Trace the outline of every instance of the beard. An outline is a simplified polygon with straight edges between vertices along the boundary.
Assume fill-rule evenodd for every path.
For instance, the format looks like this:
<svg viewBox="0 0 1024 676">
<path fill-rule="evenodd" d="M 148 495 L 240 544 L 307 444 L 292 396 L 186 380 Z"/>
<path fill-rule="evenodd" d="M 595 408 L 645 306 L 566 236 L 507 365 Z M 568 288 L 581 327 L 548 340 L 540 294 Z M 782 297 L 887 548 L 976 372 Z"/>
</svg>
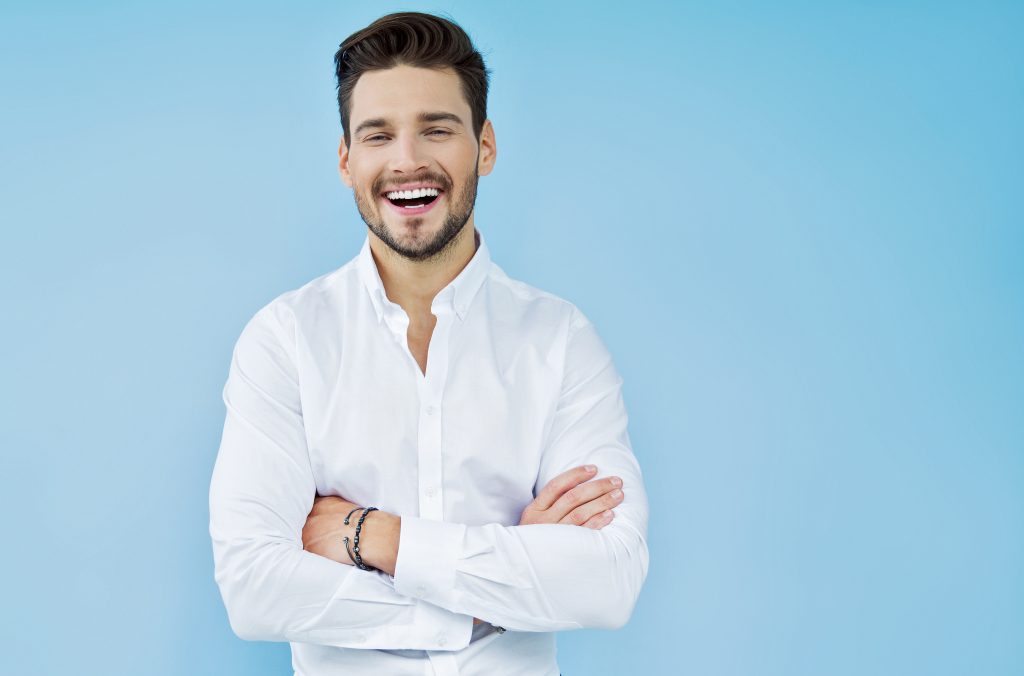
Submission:
<svg viewBox="0 0 1024 676">
<path fill-rule="evenodd" d="M 406 183 L 429 182 L 441 186 L 445 198 L 449 200 L 448 212 L 438 231 L 431 237 L 419 231 L 425 221 L 425 217 L 404 217 L 403 221 L 414 233 L 400 240 L 385 222 L 380 209 L 378 199 L 386 188 L 380 179 L 376 180 L 371 187 L 370 198 L 355 191 L 356 206 L 363 220 L 370 230 L 393 251 L 400 256 L 413 261 L 424 261 L 440 257 L 448 250 L 471 216 L 475 203 L 479 176 L 474 165 L 473 174 L 458 195 L 453 195 L 451 191 L 452 182 L 445 175 L 425 174 L 410 178 Z"/>
</svg>

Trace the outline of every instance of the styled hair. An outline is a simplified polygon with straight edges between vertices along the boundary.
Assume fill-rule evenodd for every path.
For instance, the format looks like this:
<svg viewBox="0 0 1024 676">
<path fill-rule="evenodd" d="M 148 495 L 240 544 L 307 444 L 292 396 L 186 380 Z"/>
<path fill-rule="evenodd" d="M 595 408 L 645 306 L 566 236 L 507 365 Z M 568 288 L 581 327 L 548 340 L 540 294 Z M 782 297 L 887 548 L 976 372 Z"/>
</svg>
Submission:
<svg viewBox="0 0 1024 676">
<path fill-rule="evenodd" d="M 352 34 L 342 42 L 334 57 L 337 82 L 339 111 L 346 144 L 351 145 L 350 129 L 351 97 L 359 77 L 367 71 L 387 69 L 401 65 L 435 69 L 453 68 L 460 80 L 463 94 L 471 109 L 473 131 L 479 140 L 486 116 L 486 105 L 490 72 L 465 31 L 453 21 L 434 15 L 416 12 L 398 12 L 381 17 L 366 27 Z"/>
</svg>

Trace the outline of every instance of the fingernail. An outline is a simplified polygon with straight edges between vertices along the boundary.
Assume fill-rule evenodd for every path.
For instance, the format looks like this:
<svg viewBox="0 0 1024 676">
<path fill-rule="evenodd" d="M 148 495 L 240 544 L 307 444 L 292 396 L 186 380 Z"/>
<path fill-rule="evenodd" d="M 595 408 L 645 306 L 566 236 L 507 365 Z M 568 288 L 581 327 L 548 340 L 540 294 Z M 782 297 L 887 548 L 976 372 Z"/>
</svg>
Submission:
<svg viewBox="0 0 1024 676">
<path fill-rule="evenodd" d="M 616 499 L 620 498 L 623 494 L 621 490 L 616 489 L 615 491 L 611 492 L 611 496 Z"/>
<path fill-rule="evenodd" d="M 623 483 L 619 477 L 615 477 L 611 478 L 610 483 L 615 486 L 619 486 Z"/>
<path fill-rule="evenodd" d="M 592 472 L 596 471 L 596 466 L 592 465 L 585 465 L 585 470 L 592 473 Z"/>
</svg>

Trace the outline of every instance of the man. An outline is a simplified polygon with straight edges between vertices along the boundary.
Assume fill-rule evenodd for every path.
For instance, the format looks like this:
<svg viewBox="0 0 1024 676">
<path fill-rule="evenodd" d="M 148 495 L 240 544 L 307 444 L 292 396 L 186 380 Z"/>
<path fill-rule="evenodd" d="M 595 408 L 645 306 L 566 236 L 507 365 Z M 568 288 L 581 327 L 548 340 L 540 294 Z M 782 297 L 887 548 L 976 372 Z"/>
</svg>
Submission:
<svg viewBox="0 0 1024 676">
<path fill-rule="evenodd" d="M 425 14 L 402 13 L 385 16 L 343 42 L 335 58 L 343 133 L 338 165 L 369 231 L 361 253 L 344 266 L 270 302 L 247 323 L 235 347 L 223 397 L 228 411 L 209 495 L 216 578 L 234 631 L 243 639 L 290 641 L 296 674 L 558 674 L 554 631 L 587 627 L 616 628 L 626 624 L 647 574 L 647 502 L 639 466 L 630 449 L 619 376 L 592 325 L 571 303 L 507 277 L 491 259 L 473 217 L 478 177 L 490 173 L 496 158 L 495 130 L 486 116 L 487 70 L 465 32 L 451 21 Z"/>
</svg>

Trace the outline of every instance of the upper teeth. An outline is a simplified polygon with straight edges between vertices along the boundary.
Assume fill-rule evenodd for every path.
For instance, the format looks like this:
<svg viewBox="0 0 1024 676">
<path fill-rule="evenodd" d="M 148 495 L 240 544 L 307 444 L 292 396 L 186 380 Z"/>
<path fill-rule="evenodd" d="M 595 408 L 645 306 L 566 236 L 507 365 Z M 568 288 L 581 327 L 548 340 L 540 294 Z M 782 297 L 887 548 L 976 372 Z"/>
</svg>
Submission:
<svg viewBox="0 0 1024 676">
<path fill-rule="evenodd" d="M 389 199 L 410 199 L 428 196 L 437 196 L 439 193 L 438 189 L 434 188 L 419 188 L 414 190 L 396 191 L 386 193 L 386 197 Z"/>
</svg>

